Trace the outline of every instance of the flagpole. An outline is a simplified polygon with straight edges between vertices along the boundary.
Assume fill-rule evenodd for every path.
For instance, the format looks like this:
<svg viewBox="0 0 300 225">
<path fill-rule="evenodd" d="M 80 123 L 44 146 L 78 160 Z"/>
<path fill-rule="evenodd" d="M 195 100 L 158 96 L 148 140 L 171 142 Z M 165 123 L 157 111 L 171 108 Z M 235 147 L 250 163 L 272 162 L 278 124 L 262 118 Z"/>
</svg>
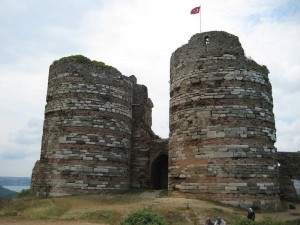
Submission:
<svg viewBox="0 0 300 225">
<path fill-rule="evenodd" d="M 199 12 L 200 16 L 200 34 L 201 32 L 201 5 L 197 7 L 196 7 L 191 10 L 190 14 L 198 14 Z"/>
<path fill-rule="evenodd" d="M 201 8 L 201 4 L 200 7 L 200 34 L 201 32 L 201 13 L 202 9 Z"/>
</svg>

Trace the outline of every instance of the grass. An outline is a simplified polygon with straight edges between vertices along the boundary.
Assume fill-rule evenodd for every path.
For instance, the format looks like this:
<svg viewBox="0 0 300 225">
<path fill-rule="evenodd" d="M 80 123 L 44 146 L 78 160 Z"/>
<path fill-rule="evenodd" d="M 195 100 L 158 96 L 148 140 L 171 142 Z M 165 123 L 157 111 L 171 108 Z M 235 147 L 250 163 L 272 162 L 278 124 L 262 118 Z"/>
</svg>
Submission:
<svg viewBox="0 0 300 225">
<path fill-rule="evenodd" d="M 82 214 L 78 219 L 81 220 L 85 220 L 93 222 L 104 222 L 110 224 L 117 224 L 120 220 L 121 217 L 122 219 L 122 215 L 119 213 L 115 211 L 107 210 L 97 210 L 95 211 L 88 211 Z"/>
<path fill-rule="evenodd" d="M 44 220 L 63 221 L 68 224 L 68 223 L 84 221 L 95 223 L 117 225 L 128 215 L 132 212 L 139 210 L 146 207 L 150 207 L 155 212 L 159 213 L 165 220 L 167 224 L 180 225 L 193 225 L 203 221 L 208 217 L 214 219 L 220 216 L 229 224 L 239 217 L 245 217 L 247 211 L 237 208 L 215 204 L 211 202 L 190 199 L 170 198 L 166 196 L 166 192 L 157 193 L 156 198 L 151 191 L 147 191 L 148 195 L 144 192 L 136 191 L 132 191 L 124 194 L 82 195 L 42 199 L 37 199 L 29 194 L 15 199 L 5 204 L 0 210 L 0 225 L 1 219 L 10 218 L 22 220 L 36 220 L 34 221 Z M 293 210 L 285 214 L 289 218 L 294 220 L 300 215 L 299 210 Z M 277 216 L 277 212 L 273 214 L 274 218 Z M 263 214 L 267 216 L 271 214 L 267 213 Z M 262 218 L 257 218 L 257 220 L 262 220 Z"/>
<path fill-rule="evenodd" d="M 25 218 L 36 219 L 58 219 L 66 212 L 70 209 L 70 205 L 58 203 L 59 202 L 54 199 L 34 199 L 36 198 L 30 199 L 18 198 L 11 201 L 11 202 L 1 209 L 0 214 L 0 216 L 16 216 Z"/>
</svg>

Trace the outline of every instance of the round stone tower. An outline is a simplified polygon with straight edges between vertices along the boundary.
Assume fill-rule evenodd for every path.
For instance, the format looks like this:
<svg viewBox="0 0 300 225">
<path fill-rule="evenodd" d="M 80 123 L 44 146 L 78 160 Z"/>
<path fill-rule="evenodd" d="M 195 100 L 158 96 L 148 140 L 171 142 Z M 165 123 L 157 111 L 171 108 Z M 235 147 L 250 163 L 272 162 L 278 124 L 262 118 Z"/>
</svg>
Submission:
<svg viewBox="0 0 300 225">
<path fill-rule="evenodd" d="M 278 208 L 280 204 L 279 195 L 279 185 L 277 179 L 276 149 L 274 145 L 276 139 L 271 86 L 268 77 L 269 72 L 267 68 L 258 64 L 244 55 L 244 51 L 237 37 L 228 33 L 216 31 L 197 34 L 192 37 L 188 43 L 175 51 L 171 57 L 170 78 L 170 129 L 169 152 L 169 190 L 174 195 L 181 195 L 217 201 L 242 207 L 257 207 L 263 209 L 271 209 Z"/>
<path fill-rule="evenodd" d="M 40 186 L 37 190 L 44 190 L 39 194 L 54 196 L 81 193 L 94 193 L 106 191 L 120 191 L 130 189 L 130 161 L 132 114 L 132 79 L 124 76 L 117 70 L 100 62 L 92 61 L 83 56 L 71 56 L 56 61 L 51 65 L 49 74 L 47 98 L 40 164 L 40 175 L 36 178 L 35 185 Z"/>
</svg>

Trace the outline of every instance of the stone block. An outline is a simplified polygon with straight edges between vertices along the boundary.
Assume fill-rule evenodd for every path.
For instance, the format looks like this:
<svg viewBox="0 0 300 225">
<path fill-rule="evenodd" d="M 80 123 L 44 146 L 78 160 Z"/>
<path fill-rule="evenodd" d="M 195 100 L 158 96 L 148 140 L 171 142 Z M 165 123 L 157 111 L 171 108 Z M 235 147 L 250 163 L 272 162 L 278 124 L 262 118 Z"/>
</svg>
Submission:
<svg viewBox="0 0 300 225">
<path fill-rule="evenodd" d="M 214 157 L 219 158 L 229 158 L 233 157 L 233 152 L 215 152 L 214 155 Z"/>
<path fill-rule="evenodd" d="M 207 133 L 207 137 L 210 138 L 216 138 L 217 136 L 217 132 L 215 131 L 208 131 Z"/>
</svg>

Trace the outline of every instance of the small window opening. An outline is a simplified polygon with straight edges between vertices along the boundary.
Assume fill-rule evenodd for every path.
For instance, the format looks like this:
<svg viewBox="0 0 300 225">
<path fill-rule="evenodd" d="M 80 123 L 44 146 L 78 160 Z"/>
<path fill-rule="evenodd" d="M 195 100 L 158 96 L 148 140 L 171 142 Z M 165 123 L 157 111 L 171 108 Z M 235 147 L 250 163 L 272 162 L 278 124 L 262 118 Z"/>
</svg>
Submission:
<svg viewBox="0 0 300 225">
<path fill-rule="evenodd" d="M 204 42 L 206 45 L 210 43 L 210 40 L 209 36 L 205 36 L 204 38 Z"/>
</svg>

